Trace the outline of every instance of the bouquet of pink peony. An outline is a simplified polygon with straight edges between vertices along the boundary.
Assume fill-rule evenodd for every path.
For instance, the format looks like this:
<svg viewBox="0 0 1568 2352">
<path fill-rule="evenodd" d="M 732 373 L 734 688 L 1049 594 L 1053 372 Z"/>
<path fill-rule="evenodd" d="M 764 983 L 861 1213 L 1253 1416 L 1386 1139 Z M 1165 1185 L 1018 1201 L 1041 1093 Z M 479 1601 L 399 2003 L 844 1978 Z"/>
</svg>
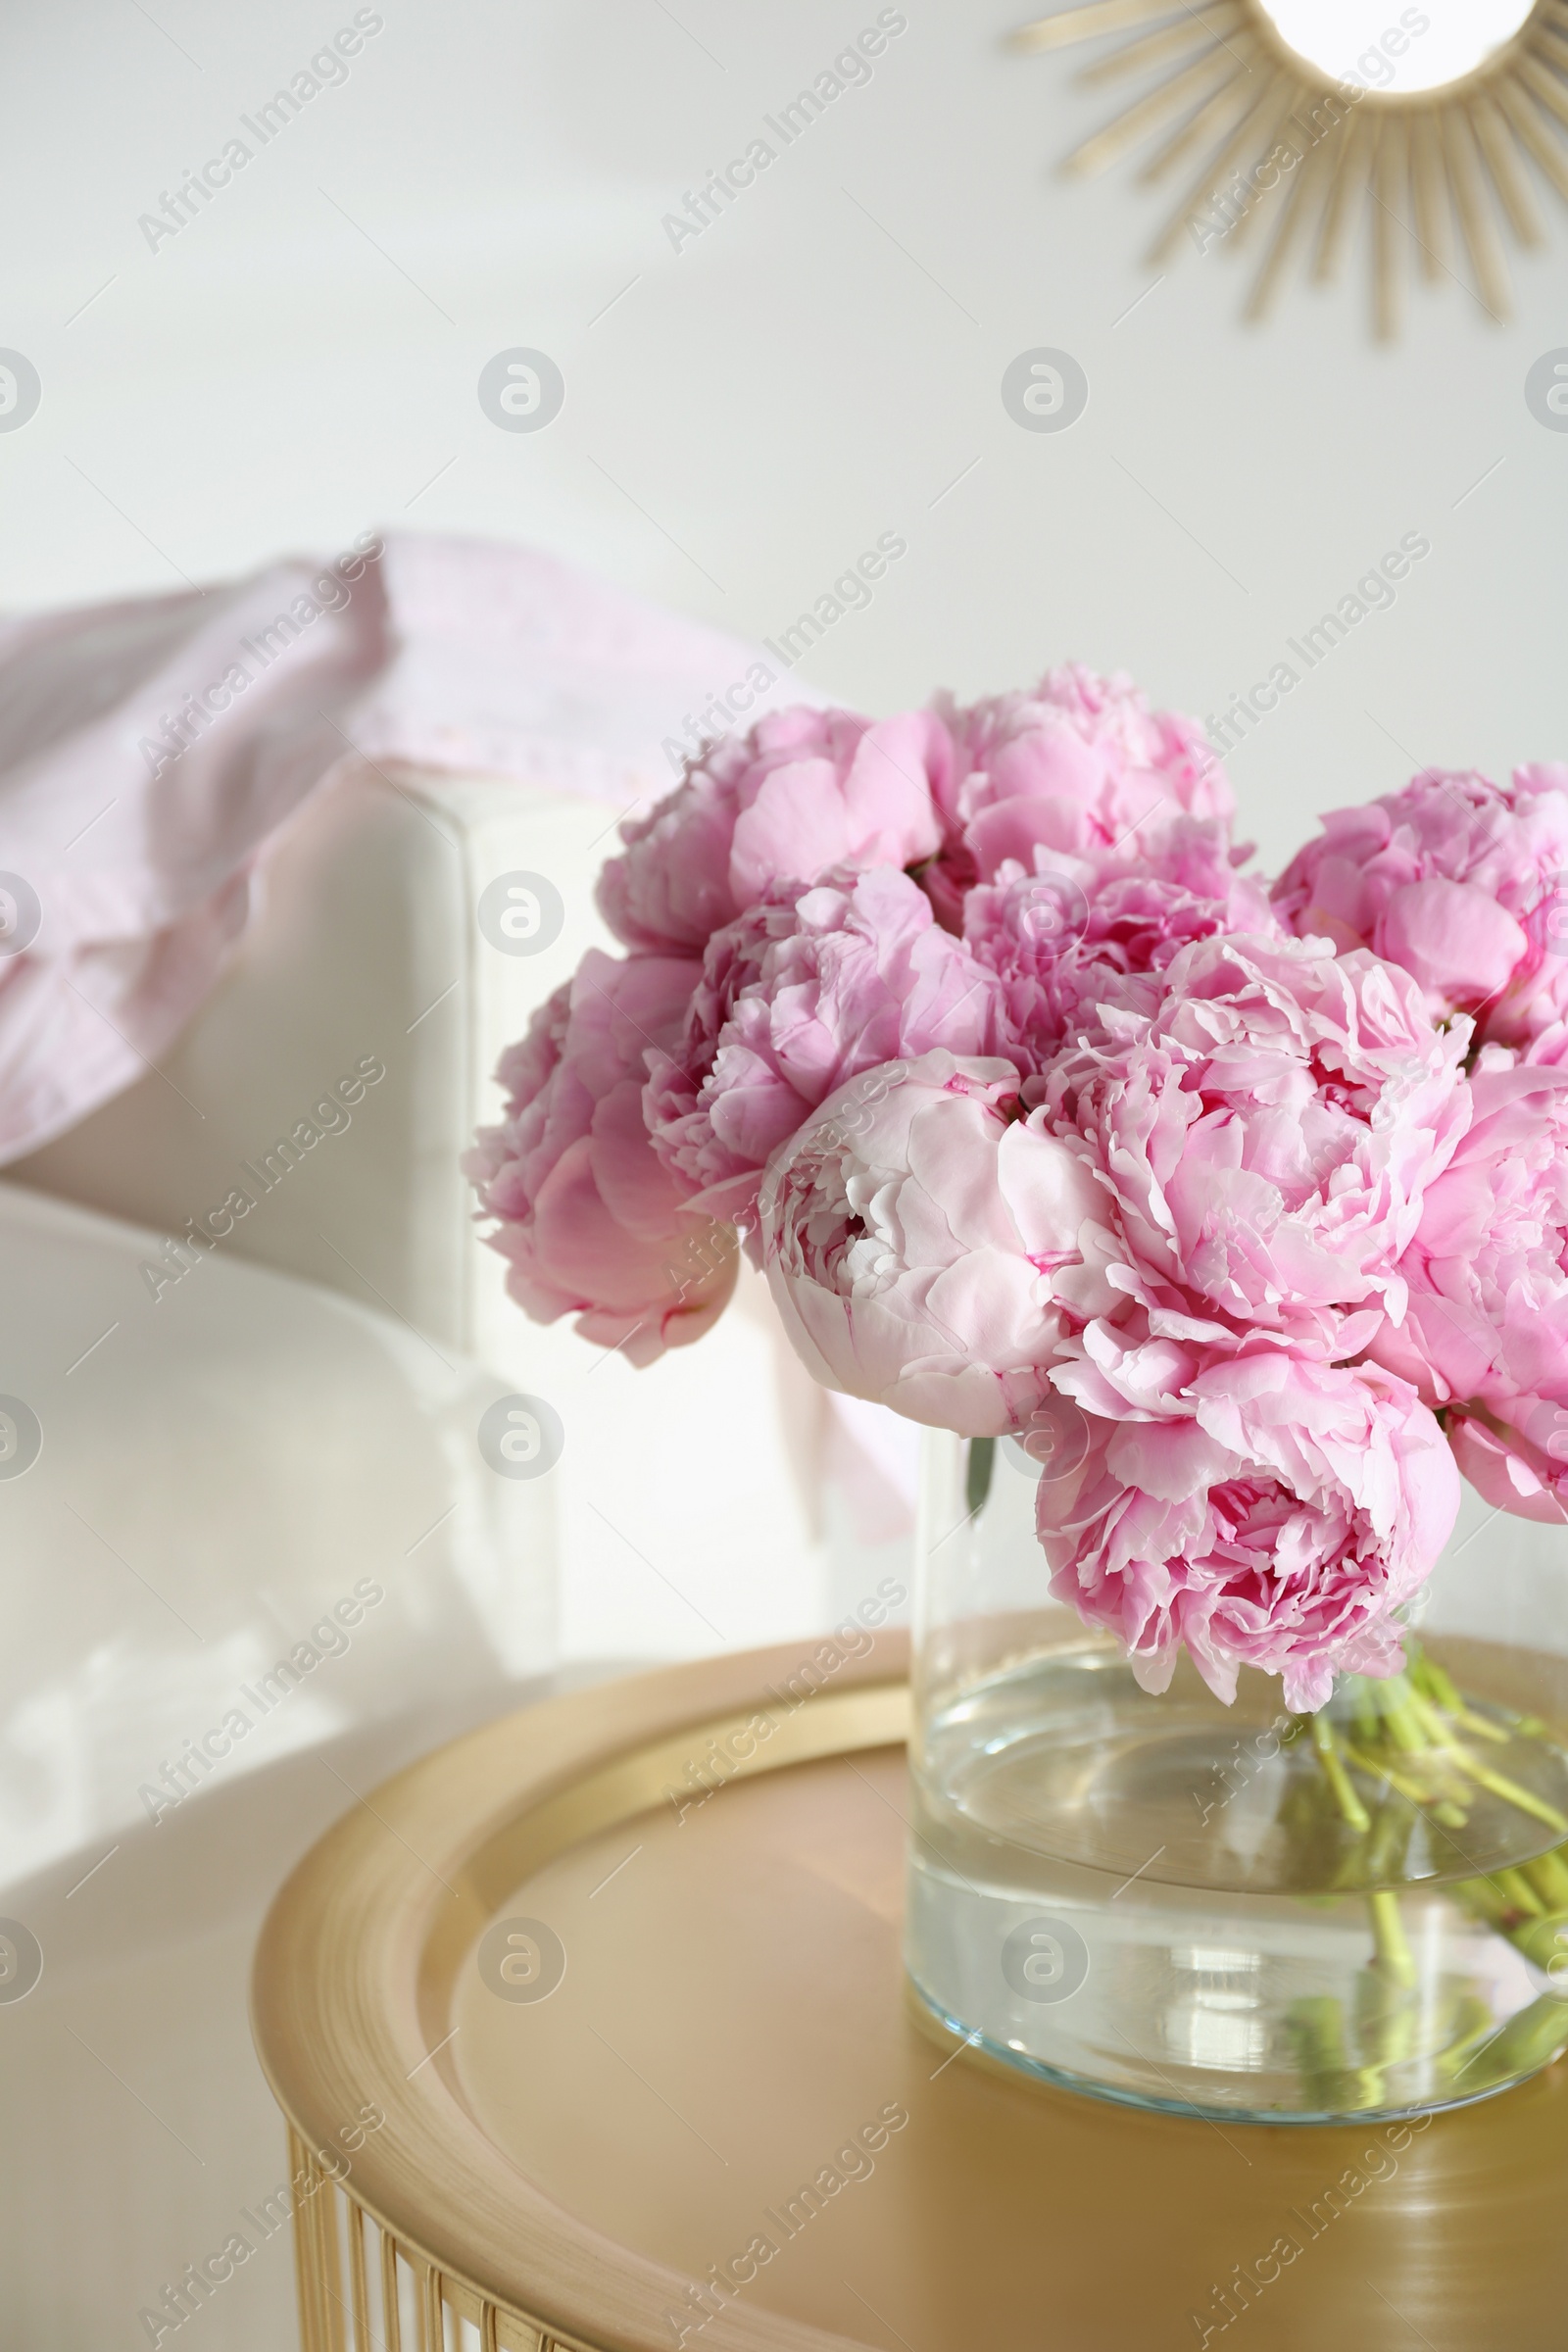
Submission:
<svg viewBox="0 0 1568 2352">
<path fill-rule="evenodd" d="M 1281 1676 L 1291 1709 L 1321 1707 L 1338 1673 L 1386 1678 L 1401 1668 L 1401 1618 L 1450 1533 L 1463 1473 L 1494 1505 L 1568 1521 L 1568 767 L 1522 767 L 1509 784 L 1431 771 L 1371 806 L 1334 812 L 1271 889 L 1244 875 L 1226 778 L 1194 721 L 1152 710 L 1128 681 L 1068 667 L 1028 693 L 871 721 L 843 710 L 789 710 L 707 750 L 603 871 L 598 903 L 625 954 L 590 953 L 501 1063 L 508 1107 L 468 1161 L 518 1303 L 643 1362 L 700 1337 L 725 1308 L 742 1247 L 764 1273 L 794 1347 L 822 1383 L 979 1442 L 1016 1436 L 1041 1463 L 1038 1527 L 1052 1592 L 1120 1641 L 1146 1689 L 1162 1688 L 1183 1646 L 1222 1697 L 1244 1663 Z"/>
</svg>

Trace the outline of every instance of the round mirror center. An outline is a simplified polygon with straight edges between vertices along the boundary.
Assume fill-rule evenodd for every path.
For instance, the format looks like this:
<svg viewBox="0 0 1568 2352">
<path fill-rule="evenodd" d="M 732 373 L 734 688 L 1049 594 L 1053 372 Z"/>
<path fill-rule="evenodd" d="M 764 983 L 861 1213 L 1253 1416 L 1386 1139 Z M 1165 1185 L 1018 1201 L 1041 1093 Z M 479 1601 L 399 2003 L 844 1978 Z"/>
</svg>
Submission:
<svg viewBox="0 0 1568 2352">
<path fill-rule="evenodd" d="M 1264 12 L 1290 48 L 1334 80 L 1398 96 L 1430 91 L 1456 81 L 1483 65 L 1528 20 L 1535 0 L 1424 0 L 1424 5 L 1400 6 L 1397 0 L 1259 0 Z"/>
</svg>

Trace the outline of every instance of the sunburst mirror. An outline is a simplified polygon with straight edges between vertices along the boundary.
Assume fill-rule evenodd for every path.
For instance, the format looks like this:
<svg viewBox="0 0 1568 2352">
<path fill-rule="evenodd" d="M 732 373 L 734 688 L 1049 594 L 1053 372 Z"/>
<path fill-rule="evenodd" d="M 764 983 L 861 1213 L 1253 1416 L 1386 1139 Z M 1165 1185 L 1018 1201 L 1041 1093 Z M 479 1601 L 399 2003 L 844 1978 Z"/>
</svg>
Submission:
<svg viewBox="0 0 1568 2352">
<path fill-rule="evenodd" d="M 1532 247 L 1543 239 L 1538 194 L 1544 183 L 1568 200 L 1568 0 L 1092 0 L 1025 25 L 1014 39 L 1033 50 L 1127 35 L 1084 70 L 1085 82 L 1132 85 L 1124 108 L 1068 159 L 1068 170 L 1090 173 L 1147 146 L 1138 176 L 1147 184 L 1174 178 L 1180 190 L 1149 256 L 1162 270 L 1186 244 L 1256 256 L 1245 313 L 1261 318 L 1292 266 L 1322 281 L 1336 275 L 1359 217 L 1368 220 L 1374 326 L 1382 337 L 1396 333 L 1408 275 L 1439 281 L 1466 271 L 1485 312 L 1505 318 L 1511 292 L 1504 238 Z"/>
</svg>

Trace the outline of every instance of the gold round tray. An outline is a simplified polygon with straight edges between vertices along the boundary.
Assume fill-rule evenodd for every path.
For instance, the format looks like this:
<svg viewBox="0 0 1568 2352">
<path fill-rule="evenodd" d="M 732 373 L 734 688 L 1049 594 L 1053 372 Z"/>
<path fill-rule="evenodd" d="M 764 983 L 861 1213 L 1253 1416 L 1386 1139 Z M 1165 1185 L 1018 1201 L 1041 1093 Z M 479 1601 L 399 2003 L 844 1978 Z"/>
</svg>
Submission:
<svg viewBox="0 0 1568 2352">
<path fill-rule="evenodd" d="M 252 2006 L 260 2057 L 291 2129 L 302 2339 L 307 2352 L 1106 2352 L 1238 2340 L 1276 2352 L 1339 2341 L 1457 2351 L 1559 2352 L 1568 2277 L 1568 2065 L 1492 2101 L 1411 2126 L 1227 2127 L 1099 2103 L 1024 2082 L 933 2035 L 904 1995 L 900 1960 L 905 1827 L 906 1647 L 887 1633 L 858 1661 L 806 1644 L 658 1672 L 523 1711 L 448 1745 L 371 1792 L 311 1851 L 279 1894 L 259 1942 Z"/>
</svg>

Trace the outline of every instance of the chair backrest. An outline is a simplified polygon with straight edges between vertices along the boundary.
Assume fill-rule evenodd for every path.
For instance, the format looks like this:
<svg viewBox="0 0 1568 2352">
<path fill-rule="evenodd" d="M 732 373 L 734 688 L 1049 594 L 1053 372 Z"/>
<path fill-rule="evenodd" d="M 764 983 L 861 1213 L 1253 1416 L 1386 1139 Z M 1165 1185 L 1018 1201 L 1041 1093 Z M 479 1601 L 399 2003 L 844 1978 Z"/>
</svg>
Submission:
<svg viewBox="0 0 1568 2352">
<path fill-rule="evenodd" d="M 501 1104 L 492 1075 L 501 1051 L 591 944 L 613 946 L 593 908 L 593 880 L 610 848 L 615 812 L 601 801 L 514 782 L 382 769 L 348 761 L 280 832 L 258 877 L 258 905 L 220 985 L 157 1070 L 7 1173 L 14 1180 L 196 1248 L 193 1225 L 221 1230 L 210 1254 L 306 1277 L 554 1405 L 566 1429 L 565 1454 L 551 1479 L 562 1512 L 561 1640 L 564 1656 L 669 1656 L 784 1637 L 826 1621 L 839 1602 L 823 1536 L 822 1480 L 828 1405 L 786 1348 L 761 1283 L 746 1268 L 736 1301 L 706 1339 L 641 1373 L 556 1326 L 534 1326 L 504 1294 L 505 1263 L 482 1244 L 459 1154 Z M 498 950 L 474 918 L 485 887 L 518 871 L 546 878 L 564 903 L 561 934 L 536 955 Z M 158 1256 L 142 1287 L 160 1283 Z"/>
</svg>

